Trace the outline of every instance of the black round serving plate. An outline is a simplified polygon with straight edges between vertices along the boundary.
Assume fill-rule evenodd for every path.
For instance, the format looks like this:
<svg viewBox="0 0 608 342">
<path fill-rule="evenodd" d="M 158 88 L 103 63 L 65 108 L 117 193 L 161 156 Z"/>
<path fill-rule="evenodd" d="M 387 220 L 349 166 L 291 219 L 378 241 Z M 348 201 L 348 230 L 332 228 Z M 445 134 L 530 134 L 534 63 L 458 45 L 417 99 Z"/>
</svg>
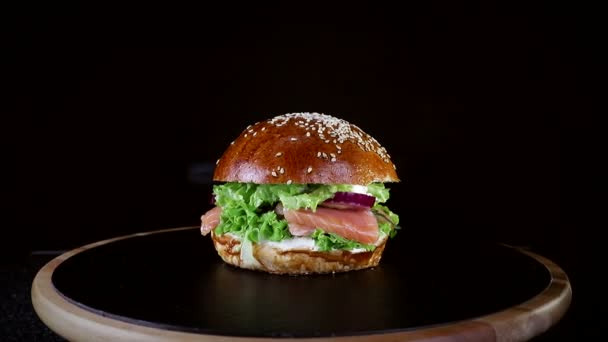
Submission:
<svg viewBox="0 0 608 342">
<path fill-rule="evenodd" d="M 197 228 L 131 237 L 90 248 L 70 257 L 57 266 L 52 275 L 52 284 L 66 300 L 86 310 L 121 321 L 169 330 L 229 336 L 268 337 L 303 337 L 348 336 L 400 331 L 466 320 L 496 312 L 519 304 L 539 294 L 550 284 L 550 273 L 539 261 L 514 249 L 495 244 L 472 243 L 460 244 L 432 241 L 421 241 L 398 236 L 389 241 L 379 266 L 372 269 L 324 275 L 295 276 L 275 275 L 235 268 L 221 261 L 208 237 L 202 237 Z"/>
</svg>

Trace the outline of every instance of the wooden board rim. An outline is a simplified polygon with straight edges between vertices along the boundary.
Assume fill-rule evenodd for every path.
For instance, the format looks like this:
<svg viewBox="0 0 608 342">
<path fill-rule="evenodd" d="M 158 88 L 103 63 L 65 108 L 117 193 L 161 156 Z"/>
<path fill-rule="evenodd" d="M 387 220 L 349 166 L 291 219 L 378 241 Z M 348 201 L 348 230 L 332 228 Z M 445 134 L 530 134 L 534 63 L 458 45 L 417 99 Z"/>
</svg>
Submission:
<svg viewBox="0 0 608 342">
<path fill-rule="evenodd" d="M 525 341 L 537 336 L 557 323 L 567 311 L 572 299 L 572 289 L 566 273 L 555 263 L 544 257 L 529 251 L 517 249 L 521 252 L 535 259 L 543 265 L 550 273 L 550 283 L 543 291 L 534 297 L 520 304 L 501 311 L 469 320 L 412 330 L 384 334 L 336 337 L 304 338 L 279 338 L 285 341 L 375 341 L 381 342 L 396 341 L 440 342 L 457 341 Z M 103 316 L 75 305 L 63 297 L 54 287 L 51 280 L 54 270 L 65 260 L 83 251 L 120 240 L 142 236 L 196 228 L 199 227 L 180 227 L 132 234 L 95 242 L 69 251 L 51 260 L 38 271 L 32 284 L 31 297 L 33 306 L 38 316 L 49 328 L 70 341 L 104 340 L 119 341 L 237 341 L 245 342 L 277 340 L 274 338 L 240 337 L 209 335 L 161 329 L 127 322 Z"/>
</svg>

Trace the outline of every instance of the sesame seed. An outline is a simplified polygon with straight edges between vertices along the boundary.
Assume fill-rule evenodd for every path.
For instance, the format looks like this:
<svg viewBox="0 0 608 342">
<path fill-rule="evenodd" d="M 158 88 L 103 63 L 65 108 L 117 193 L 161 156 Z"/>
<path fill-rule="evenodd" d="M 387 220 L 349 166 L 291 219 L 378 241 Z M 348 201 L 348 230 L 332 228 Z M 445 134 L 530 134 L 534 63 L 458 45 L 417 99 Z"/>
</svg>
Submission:
<svg viewBox="0 0 608 342">
<path fill-rule="evenodd" d="M 311 173 L 313 169 L 310 165 L 307 170 L 307 173 Z"/>
<path fill-rule="evenodd" d="M 257 132 L 255 132 L 254 131 L 253 136 L 256 136 L 257 134 Z"/>
<path fill-rule="evenodd" d="M 291 137 L 290 139 L 291 141 L 295 141 L 298 139 L 294 137 Z"/>
<path fill-rule="evenodd" d="M 281 152 L 279 152 L 275 154 L 275 157 L 279 157 L 283 155 L 283 153 Z"/>
<path fill-rule="evenodd" d="M 292 183 L 292 180 L 291 179 L 287 181 L 286 184 L 288 184 L 288 185 Z"/>
<path fill-rule="evenodd" d="M 310 132 L 307 132 L 306 135 L 308 137 L 310 137 L 311 136 Z"/>
<path fill-rule="evenodd" d="M 234 141 L 233 140 L 230 144 L 230 145 L 234 145 Z"/>
<path fill-rule="evenodd" d="M 245 132 L 244 137 L 247 137 L 249 135 L 246 133 Z"/>
<path fill-rule="evenodd" d="M 279 127 L 286 125 L 290 125 L 296 128 L 302 128 L 308 133 L 309 129 L 317 132 L 320 140 L 328 143 L 332 141 L 334 144 L 338 143 L 342 144 L 348 141 L 362 150 L 375 153 L 384 161 L 390 162 L 390 156 L 387 152 L 378 142 L 378 141 L 363 131 L 357 126 L 346 121 L 332 116 L 319 113 L 313 113 L 306 112 L 302 113 L 291 113 L 280 115 L 266 121 L 269 124 Z M 342 147 L 336 146 L 339 154 Z M 291 138 L 291 142 L 298 139 Z M 326 136 L 331 137 L 326 140 Z"/>
<path fill-rule="evenodd" d="M 262 127 L 261 131 L 265 131 L 266 129 L 266 127 Z"/>
<path fill-rule="evenodd" d="M 320 152 L 318 152 L 317 155 L 317 157 L 321 157 L 322 153 Z"/>
<path fill-rule="evenodd" d="M 339 151 L 341 148 L 341 146 L 340 145 L 336 145 L 336 147 Z"/>
<path fill-rule="evenodd" d="M 334 158 L 337 156 L 333 153 L 330 153 L 330 155 L 333 159 Z"/>
<path fill-rule="evenodd" d="M 280 174 L 284 174 L 284 170 L 285 172 L 284 168 L 281 167 L 280 170 Z"/>
<path fill-rule="evenodd" d="M 218 159 L 217 158 L 216 165 L 219 164 L 220 159 Z"/>
<path fill-rule="evenodd" d="M 274 171 L 271 172 L 271 173 L 273 177 L 277 177 L 277 173 Z"/>
<path fill-rule="evenodd" d="M 334 158 L 333 156 L 331 159 L 331 162 L 335 162 L 336 160 L 335 156 Z"/>
<path fill-rule="evenodd" d="M 324 151 L 322 154 L 323 158 L 327 158 L 327 155 Z"/>
</svg>

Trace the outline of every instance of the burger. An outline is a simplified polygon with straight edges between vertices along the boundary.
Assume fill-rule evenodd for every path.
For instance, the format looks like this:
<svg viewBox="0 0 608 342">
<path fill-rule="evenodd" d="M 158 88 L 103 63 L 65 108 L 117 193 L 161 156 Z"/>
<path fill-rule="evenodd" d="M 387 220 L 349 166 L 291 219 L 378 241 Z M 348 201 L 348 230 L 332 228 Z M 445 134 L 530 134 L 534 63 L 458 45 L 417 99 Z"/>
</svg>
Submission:
<svg viewBox="0 0 608 342">
<path fill-rule="evenodd" d="M 201 234 L 209 235 L 218 254 L 225 263 L 241 268 L 279 274 L 315 274 L 352 271 L 378 266 L 388 239 L 395 236 L 400 218 L 385 205 L 390 196 L 386 183 L 399 182 L 395 166 L 385 148 L 375 139 L 353 124 L 333 116 L 316 113 L 289 113 L 250 125 L 230 144 L 216 164 L 213 177 L 213 207 L 201 217 Z"/>
</svg>

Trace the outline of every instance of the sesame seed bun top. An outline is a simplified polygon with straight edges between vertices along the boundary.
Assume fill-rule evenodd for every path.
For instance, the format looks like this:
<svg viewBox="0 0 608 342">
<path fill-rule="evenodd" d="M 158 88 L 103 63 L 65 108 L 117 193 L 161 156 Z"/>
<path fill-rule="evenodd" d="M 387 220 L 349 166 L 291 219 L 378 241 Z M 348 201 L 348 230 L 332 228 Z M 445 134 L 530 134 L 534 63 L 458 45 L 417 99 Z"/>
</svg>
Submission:
<svg viewBox="0 0 608 342">
<path fill-rule="evenodd" d="M 376 140 L 356 126 L 344 120 L 320 113 L 292 113 L 279 116 L 248 126 L 235 141 L 233 141 L 218 161 L 214 174 L 214 181 L 235 182 L 248 182 L 262 184 L 289 184 L 293 183 L 306 184 L 354 184 L 365 185 L 375 182 L 398 182 L 395 165 L 391 162 L 389 154 Z"/>
</svg>

